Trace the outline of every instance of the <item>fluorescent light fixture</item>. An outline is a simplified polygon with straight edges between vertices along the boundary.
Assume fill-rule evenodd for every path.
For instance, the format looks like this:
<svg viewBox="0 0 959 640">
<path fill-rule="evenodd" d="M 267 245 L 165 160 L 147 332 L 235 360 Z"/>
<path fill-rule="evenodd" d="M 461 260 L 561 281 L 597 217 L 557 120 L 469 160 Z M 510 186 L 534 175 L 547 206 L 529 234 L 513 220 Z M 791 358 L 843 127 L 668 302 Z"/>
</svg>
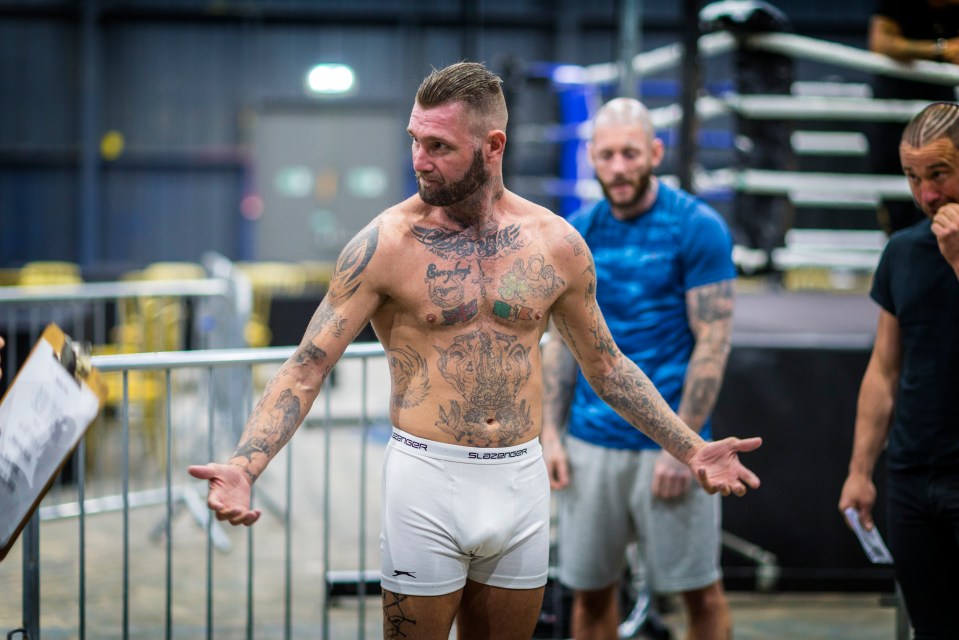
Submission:
<svg viewBox="0 0 959 640">
<path fill-rule="evenodd" d="M 306 79 L 307 90 L 312 93 L 318 95 L 339 95 L 349 93 L 355 86 L 355 75 L 353 69 L 347 65 L 332 63 L 325 63 L 314 66 L 309 72 Z"/>
</svg>

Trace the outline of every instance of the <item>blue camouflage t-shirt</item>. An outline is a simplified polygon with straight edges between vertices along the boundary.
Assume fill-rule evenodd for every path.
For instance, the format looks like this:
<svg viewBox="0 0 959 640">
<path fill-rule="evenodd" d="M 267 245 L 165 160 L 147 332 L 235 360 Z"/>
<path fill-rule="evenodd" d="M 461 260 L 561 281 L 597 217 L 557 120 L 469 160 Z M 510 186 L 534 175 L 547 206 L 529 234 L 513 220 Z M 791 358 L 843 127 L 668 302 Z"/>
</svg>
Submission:
<svg viewBox="0 0 959 640">
<path fill-rule="evenodd" d="M 657 197 L 651 209 L 634 219 L 623 221 L 613 218 L 607 200 L 571 215 L 570 222 L 583 236 L 592 252 L 596 267 L 598 303 L 620 350 L 646 373 L 674 411 L 678 409 L 687 366 L 694 344 L 687 317 L 686 292 L 690 289 L 735 277 L 731 235 L 722 217 L 706 203 L 683 191 L 670 187 L 659 181 Z M 628 423 L 596 395 L 580 372 L 578 376 L 571 406 L 569 433 L 577 438 L 605 447 L 621 449 L 641 449 L 660 448 L 655 442 Z M 711 423 L 707 421 L 700 433 L 706 439 L 711 438 Z"/>
</svg>

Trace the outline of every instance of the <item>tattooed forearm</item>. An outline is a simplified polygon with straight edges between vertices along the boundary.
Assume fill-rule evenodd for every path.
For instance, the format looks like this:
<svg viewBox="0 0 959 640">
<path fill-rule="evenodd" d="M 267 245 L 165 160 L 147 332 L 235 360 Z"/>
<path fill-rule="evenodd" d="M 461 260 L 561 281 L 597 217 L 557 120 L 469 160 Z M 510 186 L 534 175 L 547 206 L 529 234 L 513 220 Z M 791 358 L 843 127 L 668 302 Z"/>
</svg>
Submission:
<svg viewBox="0 0 959 640">
<path fill-rule="evenodd" d="M 231 458 L 243 458 L 253 464 L 256 454 L 262 454 L 268 462 L 291 437 L 300 423 L 301 409 L 300 399 L 289 389 L 284 389 L 269 407 L 271 395 L 265 395 L 258 404 Z M 250 479 L 254 480 L 258 474 L 247 466 L 245 470 Z"/>
<path fill-rule="evenodd" d="M 720 390 L 731 342 L 733 303 L 733 285 L 731 280 L 694 288 L 687 293 L 687 302 L 689 322 L 696 341 L 687 369 L 679 411 L 681 417 L 694 431 L 701 429 L 714 407 Z"/>
<path fill-rule="evenodd" d="M 698 439 L 697 435 L 679 420 L 645 374 L 633 362 L 621 357 L 615 369 L 605 376 L 591 376 L 588 380 L 599 397 L 631 424 L 645 433 L 676 458 L 685 460 Z"/>
<path fill-rule="evenodd" d="M 544 427 L 548 426 L 558 430 L 565 423 L 571 400 L 576 378 L 577 366 L 572 354 L 559 336 L 554 334 L 550 338 L 543 349 L 543 395 Z"/>
<path fill-rule="evenodd" d="M 716 346 L 708 342 L 700 342 L 695 348 L 687 369 L 678 414 L 692 429 L 699 431 L 705 423 L 712 411 L 718 398 L 728 354 L 721 346 Z"/>
<path fill-rule="evenodd" d="M 699 431 L 714 407 L 720 386 L 719 380 L 714 377 L 696 377 L 688 381 L 684 389 L 682 401 L 680 408 L 680 414 L 684 420 L 692 429 Z"/>
</svg>

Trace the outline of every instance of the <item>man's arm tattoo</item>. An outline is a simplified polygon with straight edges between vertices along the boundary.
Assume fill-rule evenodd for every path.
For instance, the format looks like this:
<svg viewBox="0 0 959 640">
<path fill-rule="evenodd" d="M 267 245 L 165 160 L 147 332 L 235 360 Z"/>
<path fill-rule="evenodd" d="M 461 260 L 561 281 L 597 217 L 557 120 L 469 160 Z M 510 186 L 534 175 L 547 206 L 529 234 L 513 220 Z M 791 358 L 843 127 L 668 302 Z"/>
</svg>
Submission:
<svg viewBox="0 0 959 640">
<path fill-rule="evenodd" d="M 633 363 L 625 358 L 620 358 L 616 368 L 607 376 L 592 376 L 589 380 L 597 395 L 635 427 L 642 431 L 676 457 L 683 459 L 685 455 L 692 447 L 694 434 L 687 429 L 678 429 L 674 413 L 645 374 Z"/>
<path fill-rule="evenodd" d="M 687 369 L 679 413 L 695 431 L 700 429 L 714 408 L 721 386 L 730 347 L 733 305 L 733 285 L 731 279 L 717 283 L 696 288 L 690 292 L 689 322 L 696 341 Z"/>
</svg>

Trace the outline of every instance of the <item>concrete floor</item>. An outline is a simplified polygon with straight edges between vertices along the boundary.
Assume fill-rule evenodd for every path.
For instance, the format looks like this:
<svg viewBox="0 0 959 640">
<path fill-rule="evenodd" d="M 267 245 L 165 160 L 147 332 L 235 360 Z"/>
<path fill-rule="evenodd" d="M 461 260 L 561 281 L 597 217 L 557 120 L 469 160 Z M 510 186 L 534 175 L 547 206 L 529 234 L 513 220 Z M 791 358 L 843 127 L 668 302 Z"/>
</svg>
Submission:
<svg viewBox="0 0 959 640">
<path fill-rule="evenodd" d="M 172 588 L 169 594 L 171 637 L 179 639 L 205 638 L 208 618 L 217 640 L 247 638 L 247 584 L 251 581 L 254 606 L 252 637 L 259 639 L 286 638 L 284 531 L 282 520 L 268 511 L 252 530 L 225 528 L 232 549 L 207 554 L 206 534 L 186 509 L 175 514 L 172 530 L 172 554 L 168 570 L 165 538 L 152 535 L 164 518 L 165 505 L 131 509 L 128 524 L 129 553 L 123 556 L 123 513 L 108 512 L 86 518 L 85 638 L 104 640 L 127 637 L 142 640 L 166 637 L 167 575 Z M 323 530 L 320 516 L 323 491 L 313 472 L 324 437 L 320 429 L 306 429 L 297 434 L 293 455 L 294 521 L 291 537 L 292 548 L 289 629 L 291 638 L 321 638 L 326 623 L 329 638 L 379 638 L 380 634 L 379 598 L 339 597 L 332 601 L 324 624 L 324 579 Z M 882 603 L 879 593 L 772 593 L 730 592 L 736 640 L 783 638 L 798 640 L 847 640 L 896 638 L 896 609 Z M 334 429 L 330 440 L 333 450 L 331 482 L 340 483 L 333 511 L 330 566 L 344 571 L 359 566 L 361 551 L 368 567 L 377 566 L 378 502 L 376 498 L 380 446 L 371 444 L 366 463 L 370 493 L 365 550 L 356 526 L 359 519 L 356 476 L 361 463 L 356 456 L 358 436 L 350 430 Z M 78 519 L 66 518 L 41 523 L 41 629 L 43 638 L 68 639 L 80 638 Z M 21 542 L 0 566 L 0 637 L 21 625 Z M 282 504 L 286 461 L 279 457 L 263 480 L 263 489 Z M 677 610 L 663 616 L 677 640 L 684 635 L 683 615 Z M 213 596 L 208 598 L 207 567 L 212 569 Z M 252 548 L 255 561 L 247 565 L 247 548 Z M 127 584 L 123 582 L 125 561 L 129 567 Z"/>
</svg>

